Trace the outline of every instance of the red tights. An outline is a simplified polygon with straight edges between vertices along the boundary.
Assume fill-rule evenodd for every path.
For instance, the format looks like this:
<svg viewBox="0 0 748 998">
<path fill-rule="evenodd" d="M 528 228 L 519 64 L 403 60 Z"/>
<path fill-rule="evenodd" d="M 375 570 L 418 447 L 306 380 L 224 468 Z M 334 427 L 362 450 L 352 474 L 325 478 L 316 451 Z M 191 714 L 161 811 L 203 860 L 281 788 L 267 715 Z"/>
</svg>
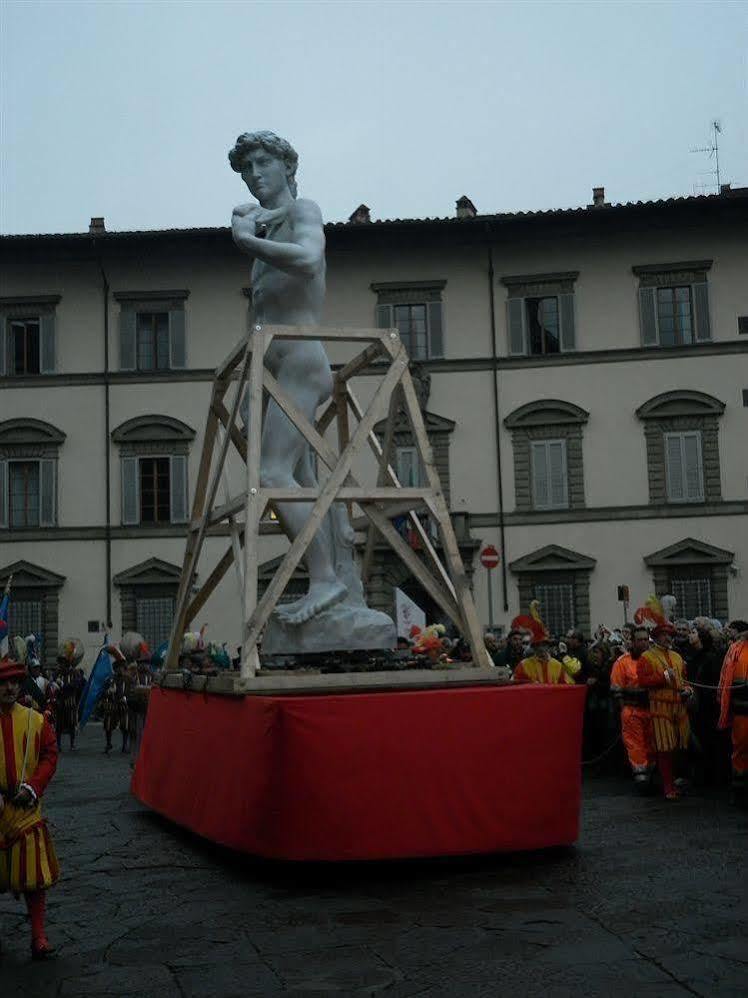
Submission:
<svg viewBox="0 0 748 998">
<path fill-rule="evenodd" d="M 670 796 L 675 794 L 673 767 L 673 756 L 672 752 L 659 752 L 657 755 L 657 763 L 662 779 L 664 796 Z"/>
<path fill-rule="evenodd" d="M 31 925 L 32 944 L 37 945 L 46 942 L 45 925 L 46 893 L 43 889 L 24 893 L 26 904 Z"/>
</svg>

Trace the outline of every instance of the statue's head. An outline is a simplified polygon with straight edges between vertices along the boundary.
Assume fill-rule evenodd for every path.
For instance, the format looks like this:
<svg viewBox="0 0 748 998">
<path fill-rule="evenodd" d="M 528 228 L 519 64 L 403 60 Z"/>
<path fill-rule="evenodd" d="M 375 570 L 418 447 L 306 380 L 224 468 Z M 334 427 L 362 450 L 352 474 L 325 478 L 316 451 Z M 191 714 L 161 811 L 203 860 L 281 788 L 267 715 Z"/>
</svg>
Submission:
<svg viewBox="0 0 748 998">
<path fill-rule="evenodd" d="M 252 133 L 243 133 L 238 137 L 234 146 L 228 154 L 230 165 L 235 172 L 242 173 L 243 166 L 248 155 L 258 149 L 262 149 L 273 157 L 284 163 L 289 190 L 293 197 L 297 198 L 297 186 L 295 178 L 298 162 L 298 155 L 288 141 L 267 130 L 263 130 Z"/>
</svg>

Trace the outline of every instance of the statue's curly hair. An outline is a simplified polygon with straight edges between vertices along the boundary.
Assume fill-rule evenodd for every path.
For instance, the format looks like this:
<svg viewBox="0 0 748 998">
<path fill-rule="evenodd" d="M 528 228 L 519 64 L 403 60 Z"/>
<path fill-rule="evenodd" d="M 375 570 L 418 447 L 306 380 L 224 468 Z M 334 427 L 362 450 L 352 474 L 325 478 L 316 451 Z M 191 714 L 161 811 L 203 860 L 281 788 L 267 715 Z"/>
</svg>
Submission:
<svg viewBox="0 0 748 998">
<path fill-rule="evenodd" d="M 251 133 L 244 133 L 239 135 L 234 146 L 229 152 L 228 156 L 231 167 L 236 172 L 241 172 L 243 162 L 247 154 L 258 148 L 262 148 L 267 152 L 285 163 L 288 173 L 288 186 L 293 197 L 297 198 L 297 186 L 295 178 L 298 162 L 298 155 L 288 141 L 280 137 L 271 131 L 263 130 Z"/>
</svg>

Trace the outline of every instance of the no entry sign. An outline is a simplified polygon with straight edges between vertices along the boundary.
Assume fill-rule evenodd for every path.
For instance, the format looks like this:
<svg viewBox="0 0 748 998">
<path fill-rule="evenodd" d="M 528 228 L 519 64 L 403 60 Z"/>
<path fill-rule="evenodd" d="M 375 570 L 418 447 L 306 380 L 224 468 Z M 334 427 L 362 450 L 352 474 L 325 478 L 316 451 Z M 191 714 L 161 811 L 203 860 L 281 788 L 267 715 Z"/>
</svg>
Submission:
<svg viewBox="0 0 748 998">
<path fill-rule="evenodd" d="M 493 545 L 487 545 L 481 552 L 480 559 L 482 566 L 488 570 L 494 570 L 498 565 L 500 560 L 498 551 Z"/>
</svg>

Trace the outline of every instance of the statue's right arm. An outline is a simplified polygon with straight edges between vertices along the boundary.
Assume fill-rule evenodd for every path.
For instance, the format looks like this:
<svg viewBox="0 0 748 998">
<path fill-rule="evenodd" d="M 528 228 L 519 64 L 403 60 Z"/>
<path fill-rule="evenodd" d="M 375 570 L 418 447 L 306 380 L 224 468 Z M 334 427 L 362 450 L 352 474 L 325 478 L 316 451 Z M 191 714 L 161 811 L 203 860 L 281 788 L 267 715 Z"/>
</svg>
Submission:
<svg viewBox="0 0 748 998">
<path fill-rule="evenodd" d="M 294 203 L 289 210 L 288 216 L 292 226 L 294 242 L 276 242 L 270 239 L 258 238 L 254 233 L 254 220 L 251 214 L 244 216 L 235 215 L 232 221 L 232 230 L 235 243 L 242 251 L 294 276 L 313 277 L 317 272 L 320 263 L 324 256 L 325 240 L 321 213 L 319 207 L 313 201 L 301 200 Z"/>
</svg>

